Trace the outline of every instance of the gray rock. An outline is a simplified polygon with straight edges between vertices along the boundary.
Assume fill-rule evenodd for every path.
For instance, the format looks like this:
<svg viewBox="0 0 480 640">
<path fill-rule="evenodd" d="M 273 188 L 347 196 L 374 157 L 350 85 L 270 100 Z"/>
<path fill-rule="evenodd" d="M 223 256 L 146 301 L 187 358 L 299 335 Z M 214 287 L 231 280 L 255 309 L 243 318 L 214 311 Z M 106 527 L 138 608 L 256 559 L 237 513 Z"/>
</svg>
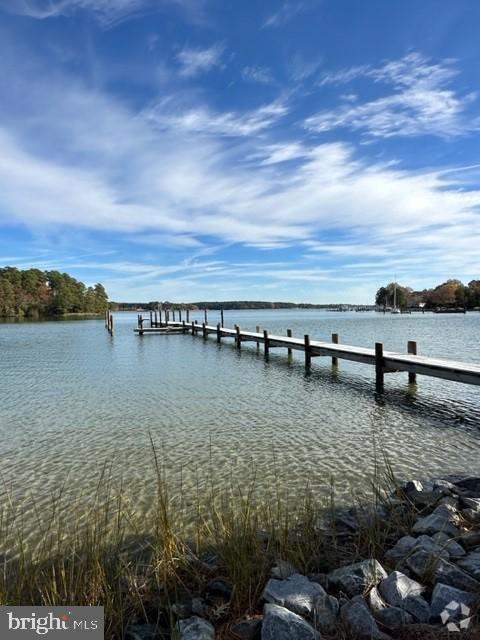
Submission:
<svg viewBox="0 0 480 640">
<path fill-rule="evenodd" d="M 287 561 L 280 559 L 275 564 L 270 571 L 270 577 L 277 579 L 286 579 L 292 575 L 298 574 L 298 570 L 290 563 Z"/>
<path fill-rule="evenodd" d="M 430 613 L 428 602 L 420 595 L 424 592 L 425 588 L 419 583 L 400 572 L 395 571 L 386 579 L 379 584 L 379 591 L 387 603 L 395 607 L 403 609 L 420 622 L 424 622 L 428 621 Z"/>
<path fill-rule="evenodd" d="M 367 605 L 361 596 L 356 596 L 341 607 L 341 616 L 344 623 L 353 638 L 360 640 L 390 640 L 390 636 L 382 632 L 379 628 L 374 618 Z"/>
<path fill-rule="evenodd" d="M 326 593 L 324 593 L 317 598 L 315 602 L 314 613 L 314 626 L 321 631 L 329 632 L 334 629 L 339 610 L 339 603 L 337 598 Z"/>
<path fill-rule="evenodd" d="M 423 483 L 419 481 L 415 480 L 406 483 L 403 489 L 406 496 L 415 506 L 432 506 L 437 503 L 444 494 L 444 490 L 439 487 L 435 487 L 432 482 Z"/>
<path fill-rule="evenodd" d="M 208 598 L 218 598 L 227 601 L 231 600 L 232 589 L 231 585 L 221 578 L 210 580 L 206 588 Z"/>
<path fill-rule="evenodd" d="M 213 625 L 208 621 L 202 618 L 194 616 L 187 619 L 178 621 L 177 625 L 177 629 L 180 635 L 180 640 L 215 640 L 215 631 Z"/>
<path fill-rule="evenodd" d="M 435 570 L 434 581 L 435 583 L 439 582 L 456 588 L 462 590 L 476 593 L 480 592 L 480 582 L 458 566 L 442 559 L 440 559 Z"/>
<path fill-rule="evenodd" d="M 194 614 L 200 617 L 204 616 L 206 612 L 206 606 L 204 601 L 200 598 L 192 598 L 191 607 L 193 615 Z"/>
<path fill-rule="evenodd" d="M 467 492 L 474 497 L 480 496 L 480 477 L 469 477 L 455 482 L 455 486 L 463 492 Z"/>
<path fill-rule="evenodd" d="M 379 562 L 374 559 L 369 559 L 354 564 L 339 568 L 328 575 L 329 581 L 333 586 L 351 596 L 359 595 L 366 591 L 370 587 L 376 585 L 383 579 L 387 577 L 387 574 Z"/>
<path fill-rule="evenodd" d="M 233 635 L 241 640 L 255 640 L 259 635 L 262 622 L 261 618 L 246 618 L 236 623 L 231 627 L 231 631 Z"/>
<path fill-rule="evenodd" d="M 136 624 L 134 625 L 129 625 L 125 632 L 125 640 L 162 640 L 167 638 L 167 631 L 158 627 L 153 624 Z"/>
<path fill-rule="evenodd" d="M 438 489 L 442 491 L 445 495 L 449 495 L 453 493 L 457 493 L 458 491 L 456 485 L 451 482 L 444 479 L 433 479 L 433 485 L 434 489 Z"/>
<path fill-rule="evenodd" d="M 174 614 L 179 618 L 187 618 L 192 616 L 193 612 L 191 600 L 187 602 L 175 602 L 171 608 Z"/>
<path fill-rule="evenodd" d="M 329 584 L 328 575 L 324 573 L 312 573 L 307 576 L 308 577 L 310 581 L 320 584 L 325 591 L 329 591 Z"/>
<path fill-rule="evenodd" d="M 416 543 L 417 539 L 411 536 L 404 536 L 399 539 L 393 547 L 385 553 L 385 559 L 390 562 L 396 563 L 406 557 L 412 550 Z"/>
<path fill-rule="evenodd" d="M 424 587 L 419 583 L 409 578 L 402 573 L 397 571 L 395 571 L 385 579 L 381 581 L 378 587 L 379 592 L 386 602 L 392 606 L 397 607 L 402 607 L 405 600 L 408 596 L 420 596 L 424 591 Z"/>
<path fill-rule="evenodd" d="M 324 589 L 317 583 L 309 581 L 305 576 L 298 574 L 294 574 L 286 580 L 278 580 L 270 579 L 265 587 L 262 597 L 266 602 L 276 604 L 286 608 L 297 614 L 305 616 L 312 616 L 314 611 L 315 604 L 318 598 L 325 595 Z"/>
<path fill-rule="evenodd" d="M 367 601 L 371 611 L 375 614 L 388 606 L 386 602 L 382 598 L 379 592 L 377 587 L 374 586 L 369 592 L 367 596 Z"/>
<path fill-rule="evenodd" d="M 420 623 L 425 623 L 429 621 L 430 615 L 430 606 L 428 602 L 421 596 L 415 596 L 411 595 L 406 597 L 403 604 L 403 609 L 412 615 L 414 619 Z"/>
<path fill-rule="evenodd" d="M 462 534 L 459 541 L 465 549 L 470 550 L 477 548 L 475 547 L 480 547 L 480 531 L 469 531 L 469 532 Z"/>
<path fill-rule="evenodd" d="M 457 559 L 465 556 L 465 551 L 463 547 L 456 541 L 444 533 L 438 532 L 432 536 L 432 539 L 443 549 L 447 550 L 451 559 Z"/>
<path fill-rule="evenodd" d="M 439 560 L 439 558 L 437 558 L 429 552 L 424 549 L 418 549 L 405 559 L 405 563 L 409 570 L 416 576 L 421 579 L 427 579 L 432 577 Z"/>
<path fill-rule="evenodd" d="M 320 640 L 320 636 L 318 632 L 301 617 L 285 608 L 275 604 L 266 604 L 263 611 L 262 632 L 262 640 Z"/>
<path fill-rule="evenodd" d="M 473 523 L 480 523 L 480 511 L 475 510 L 475 509 L 468 508 L 461 511 L 462 515 L 468 522 Z"/>
<path fill-rule="evenodd" d="M 431 601 L 431 619 L 437 619 L 448 604 L 455 602 L 471 607 L 475 603 L 476 599 L 474 594 L 457 589 L 451 586 L 440 583 L 437 583 L 433 590 Z"/>
<path fill-rule="evenodd" d="M 462 497 L 461 501 L 462 501 L 463 506 L 467 508 L 472 509 L 476 512 L 480 512 L 480 498 L 479 498 Z"/>
<path fill-rule="evenodd" d="M 434 538 L 424 534 L 417 538 L 414 546 L 414 550 L 418 550 L 422 549 L 427 552 L 434 557 L 442 557 L 449 560 L 449 552 L 440 544 L 433 539 Z"/>
<path fill-rule="evenodd" d="M 463 558 L 457 561 L 457 565 L 476 579 L 480 581 L 480 549 L 469 553 Z"/>
<path fill-rule="evenodd" d="M 406 559 L 406 563 L 415 575 L 422 579 L 425 579 L 434 584 L 438 582 L 466 591 L 476 592 L 480 591 L 480 582 L 456 565 L 442 558 L 433 559 L 429 553 L 423 550 L 419 550 Z"/>
<path fill-rule="evenodd" d="M 409 613 L 398 607 L 388 607 L 383 609 L 377 613 L 376 618 L 382 625 L 389 629 L 394 630 L 402 628 L 413 622 L 413 617 Z"/>
<path fill-rule="evenodd" d="M 459 532 L 457 527 L 458 515 L 455 510 L 447 505 L 440 505 L 429 515 L 418 519 L 412 529 L 413 533 L 432 535 L 438 532 L 443 532 L 452 537 L 458 536 Z"/>
</svg>

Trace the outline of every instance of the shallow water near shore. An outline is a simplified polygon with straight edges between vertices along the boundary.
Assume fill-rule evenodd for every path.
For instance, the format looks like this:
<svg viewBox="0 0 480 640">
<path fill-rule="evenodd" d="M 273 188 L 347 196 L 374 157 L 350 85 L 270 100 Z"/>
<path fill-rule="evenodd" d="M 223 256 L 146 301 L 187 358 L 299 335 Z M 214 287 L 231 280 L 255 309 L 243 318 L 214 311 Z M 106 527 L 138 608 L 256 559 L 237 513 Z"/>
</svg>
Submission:
<svg viewBox="0 0 480 640">
<path fill-rule="evenodd" d="M 114 337 L 108 336 L 102 320 L 0 323 L 0 446 L 3 502 L 9 497 L 15 505 L 26 505 L 25 527 L 29 528 L 29 505 L 34 502 L 37 510 L 48 507 L 57 494 L 81 505 L 94 495 L 105 460 L 112 465 L 108 472 L 139 515 L 151 511 L 157 484 L 149 440 L 151 435 L 173 496 L 180 494 L 193 503 L 197 494 L 232 484 L 246 488 L 254 475 L 258 495 L 276 492 L 294 499 L 303 494 L 307 484 L 316 496 L 328 495 L 333 475 L 338 500 L 348 502 L 356 490 L 366 489 L 366 479 L 372 475 L 376 460 L 385 452 L 398 476 L 412 478 L 451 474 L 480 473 L 480 388 L 418 376 L 418 387 L 408 386 L 407 373 L 388 374 L 384 394 L 375 391 L 373 367 L 341 361 L 335 370 L 327 358 L 315 358 L 310 374 L 305 373 L 301 352 L 289 363 L 283 350 L 272 350 L 268 361 L 248 342 L 238 352 L 227 339 L 219 347 L 214 339 L 179 335 L 137 337 L 133 332 L 137 314 L 116 313 Z M 311 310 L 225 311 L 225 325 L 254 330 L 256 325 L 282 335 L 290 327 L 295 335 L 328 341 L 334 331 L 343 343 L 366 346 L 382 340 L 386 349 L 405 352 L 407 340 L 418 340 L 418 353 L 480 363 L 480 314 L 452 315 L 417 314 L 397 316 L 369 313 L 340 313 Z M 209 323 L 217 324 L 219 312 L 210 312 Z M 203 321 L 203 313 L 191 314 L 191 318 Z M 31 517 L 31 536 L 35 535 L 35 519 Z"/>
</svg>

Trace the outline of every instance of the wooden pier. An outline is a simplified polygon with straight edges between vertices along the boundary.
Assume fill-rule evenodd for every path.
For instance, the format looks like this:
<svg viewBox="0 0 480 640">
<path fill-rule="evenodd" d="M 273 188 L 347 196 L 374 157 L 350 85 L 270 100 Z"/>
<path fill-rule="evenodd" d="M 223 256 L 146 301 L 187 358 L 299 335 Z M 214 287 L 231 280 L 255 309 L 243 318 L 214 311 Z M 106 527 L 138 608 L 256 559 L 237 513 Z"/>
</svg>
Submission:
<svg viewBox="0 0 480 640">
<path fill-rule="evenodd" d="M 207 324 L 207 314 L 205 310 L 205 321 L 201 324 L 187 320 L 170 320 L 168 311 L 165 315 L 165 321 L 155 321 L 151 314 L 150 327 L 144 327 L 144 320 L 142 316 L 138 316 L 138 326 L 135 330 L 139 335 L 167 333 L 176 333 L 200 335 L 205 339 L 211 334 L 215 335 L 217 343 L 221 343 L 222 339 L 231 338 L 239 350 L 243 342 L 255 342 L 258 348 L 262 344 L 267 357 L 271 348 L 286 348 L 290 357 L 293 349 L 304 353 L 306 367 L 310 368 L 312 357 L 331 357 L 332 366 L 337 366 L 340 359 L 367 364 L 375 367 L 375 379 L 378 388 L 383 387 L 385 374 L 396 372 L 407 372 L 409 383 L 416 383 L 417 374 L 474 385 L 480 385 L 480 364 L 476 364 L 422 356 L 417 354 L 417 343 L 409 340 L 406 354 L 383 350 L 383 343 L 377 343 L 371 348 L 340 344 L 338 334 L 332 334 L 332 342 L 324 342 L 311 339 L 309 335 L 305 335 L 301 338 L 294 338 L 289 328 L 286 336 L 270 334 L 267 330 L 260 331 L 259 326 L 255 332 L 242 330 L 237 325 L 232 329 L 223 326 L 223 312 L 221 316 L 221 321 L 216 326 Z"/>
</svg>

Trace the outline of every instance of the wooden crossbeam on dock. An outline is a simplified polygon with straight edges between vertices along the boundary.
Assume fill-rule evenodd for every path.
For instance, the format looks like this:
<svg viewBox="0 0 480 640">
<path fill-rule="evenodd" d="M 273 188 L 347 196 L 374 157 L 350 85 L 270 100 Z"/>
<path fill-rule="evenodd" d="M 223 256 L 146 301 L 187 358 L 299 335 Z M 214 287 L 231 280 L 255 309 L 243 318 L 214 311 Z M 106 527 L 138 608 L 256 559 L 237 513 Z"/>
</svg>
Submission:
<svg viewBox="0 0 480 640">
<path fill-rule="evenodd" d="M 267 330 L 251 332 L 239 328 L 230 329 L 219 323 L 215 326 L 202 323 L 202 334 L 205 338 L 214 333 L 219 344 L 223 338 L 232 338 L 237 346 L 249 341 L 264 345 L 264 352 L 267 357 L 271 348 L 286 348 L 289 353 L 295 350 L 305 352 L 305 366 L 310 367 L 311 358 L 326 356 L 332 358 L 332 364 L 336 364 L 342 359 L 374 366 L 376 383 L 379 388 L 383 387 L 385 374 L 402 371 L 409 373 L 409 383 L 415 383 L 417 374 L 469 384 L 480 385 L 480 364 L 461 362 L 451 360 L 417 355 L 416 343 L 409 341 L 406 354 L 385 351 L 382 343 L 377 343 L 374 348 L 360 347 L 338 343 L 338 334 L 332 334 L 332 342 L 313 341 L 309 335 L 301 339 L 292 337 L 289 330 L 286 337 L 269 334 Z M 176 333 L 191 332 L 194 336 L 200 328 L 196 321 L 187 326 L 183 323 L 167 321 L 164 328 L 144 328 L 139 315 L 139 326 L 135 331 L 141 335 L 153 333 Z"/>
</svg>

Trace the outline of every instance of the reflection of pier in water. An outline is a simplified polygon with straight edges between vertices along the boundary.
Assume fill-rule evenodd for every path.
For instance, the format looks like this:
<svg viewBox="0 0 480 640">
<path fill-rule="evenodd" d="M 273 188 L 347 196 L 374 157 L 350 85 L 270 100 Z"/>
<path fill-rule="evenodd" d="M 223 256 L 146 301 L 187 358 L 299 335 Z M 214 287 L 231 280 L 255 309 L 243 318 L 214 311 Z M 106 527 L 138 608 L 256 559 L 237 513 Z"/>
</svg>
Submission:
<svg viewBox="0 0 480 640">
<path fill-rule="evenodd" d="M 255 332 L 242 330 L 237 324 L 234 328 L 224 327 L 224 312 L 220 310 L 220 321 L 215 325 L 208 324 L 208 312 L 204 309 L 204 321 L 201 325 L 196 320 L 190 323 L 189 310 L 185 312 L 186 319 L 182 319 L 182 310 L 177 310 L 177 317 L 174 310 L 150 312 L 148 326 L 144 316 L 138 315 L 138 325 L 135 331 L 140 336 L 151 334 L 169 334 L 174 333 L 200 335 L 205 339 L 210 335 L 214 335 L 218 344 L 224 339 L 232 339 L 239 350 L 244 342 L 255 342 L 258 350 L 261 344 L 267 357 L 271 348 L 286 348 L 290 357 L 293 350 L 305 352 L 305 367 L 309 368 L 313 357 L 331 357 L 333 366 L 338 365 L 338 360 L 342 359 L 375 366 L 376 387 L 383 387 L 385 373 L 408 372 L 409 383 L 416 383 L 417 374 L 469 384 L 480 385 L 480 365 L 476 364 L 422 356 L 418 355 L 416 342 L 408 341 L 406 354 L 385 351 L 382 343 L 376 343 L 374 348 L 370 348 L 339 344 L 338 334 L 332 334 L 332 343 L 312 340 L 308 334 L 301 338 L 294 338 L 289 328 L 286 336 L 274 335 L 257 327 Z"/>
</svg>

